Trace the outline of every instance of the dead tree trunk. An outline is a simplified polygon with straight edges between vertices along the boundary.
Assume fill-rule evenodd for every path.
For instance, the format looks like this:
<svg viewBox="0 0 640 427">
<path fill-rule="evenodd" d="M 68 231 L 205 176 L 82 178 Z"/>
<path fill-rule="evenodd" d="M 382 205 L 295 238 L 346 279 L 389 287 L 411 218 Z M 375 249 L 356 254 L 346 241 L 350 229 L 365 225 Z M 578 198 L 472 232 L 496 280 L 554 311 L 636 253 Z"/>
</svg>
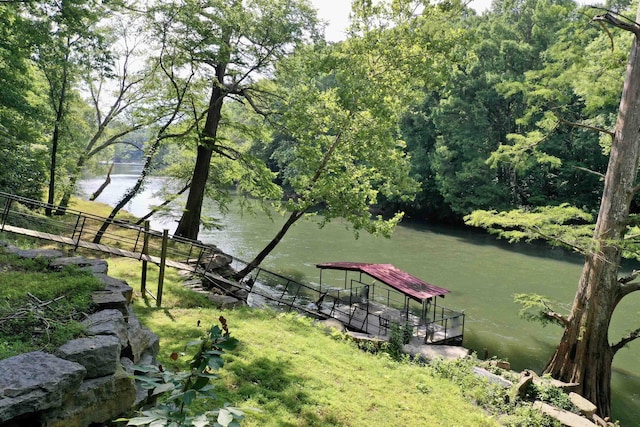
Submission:
<svg viewBox="0 0 640 427">
<path fill-rule="evenodd" d="M 566 321 L 564 334 L 559 345 L 545 370 L 555 378 L 568 382 L 580 383 L 580 394 L 597 405 L 599 413 L 602 417 L 610 415 L 611 390 L 610 386 L 612 358 L 621 345 L 610 345 L 608 333 L 610 321 L 617 304 L 628 292 L 618 278 L 622 251 L 618 242 L 624 238 L 631 201 L 638 189 L 635 182 L 640 158 L 640 47 L 638 42 L 640 24 L 620 20 L 610 13 L 594 18 L 598 21 L 605 22 L 633 33 L 634 37 L 628 64 L 611 151 L 600 208 L 590 251 L 586 258 L 571 312 Z M 636 20 L 640 19 L 640 8 Z"/>
</svg>

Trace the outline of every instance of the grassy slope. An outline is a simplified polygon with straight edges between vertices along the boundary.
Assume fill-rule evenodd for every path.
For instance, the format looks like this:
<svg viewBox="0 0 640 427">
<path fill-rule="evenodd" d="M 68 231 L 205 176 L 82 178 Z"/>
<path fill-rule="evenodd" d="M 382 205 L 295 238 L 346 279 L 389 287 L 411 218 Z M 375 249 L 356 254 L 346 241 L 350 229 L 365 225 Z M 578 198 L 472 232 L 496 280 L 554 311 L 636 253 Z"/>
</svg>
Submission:
<svg viewBox="0 0 640 427">
<path fill-rule="evenodd" d="M 174 272 L 168 276 L 163 297 L 163 308 L 156 310 L 154 302 L 137 298 L 133 306 L 143 322 L 161 336 L 161 362 L 166 368 L 177 364 L 169 358 L 170 353 L 184 351 L 186 342 L 199 337 L 222 315 L 227 319 L 232 335 L 242 343 L 228 358 L 222 375 L 225 386 L 219 392 L 221 399 L 236 406 L 259 408 L 262 413 L 248 412 L 243 426 L 428 426 L 433 425 L 490 426 L 498 425 L 479 408 L 472 405 L 462 396 L 460 388 L 447 380 L 432 376 L 429 369 L 413 364 L 393 361 L 389 357 L 372 355 L 357 349 L 352 343 L 333 337 L 324 330 L 313 325 L 310 319 L 291 314 L 284 315 L 269 311 L 244 308 L 224 311 L 210 307 L 208 302 L 183 289 L 173 281 L 176 277 Z M 135 262 L 114 259 L 110 261 L 110 274 L 127 280 L 137 288 L 139 281 Z M 148 287 L 155 287 L 155 269 L 151 269 Z M 209 306 L 205 308 L 195 308 L 199 305 Z"/>
</svg>

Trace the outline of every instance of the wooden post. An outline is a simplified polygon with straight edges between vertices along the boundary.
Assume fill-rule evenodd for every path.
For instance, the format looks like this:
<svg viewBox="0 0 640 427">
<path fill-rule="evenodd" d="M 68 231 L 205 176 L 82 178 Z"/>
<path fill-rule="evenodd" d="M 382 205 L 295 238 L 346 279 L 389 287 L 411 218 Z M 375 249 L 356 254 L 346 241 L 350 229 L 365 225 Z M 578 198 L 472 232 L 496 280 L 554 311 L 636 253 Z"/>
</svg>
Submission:
<svg viewBox="0 0 640 427">
<path fill-rule="evenodd" d="M 147 277 L 148 261 L 144 257 L 142 262 L 141 283 L 141 293 L 143 297 L 146 297 L 146 285 Z M 149 221 L 144 221 L 144 232 L 142 254 L 144 255 L 148 255 L 149 232 L 150 226 Z"/>
<path fill-rule="evenodd" d="M 168 236 L 169 230 L 164 228 L 163 233 L 162 244 L 159 269 L 158 286 L 156 305 L 157 307 L 161 307 L 162 295 L 163 286 L 165 271 L 166 258 L 168 242 Z"/>
</svg>

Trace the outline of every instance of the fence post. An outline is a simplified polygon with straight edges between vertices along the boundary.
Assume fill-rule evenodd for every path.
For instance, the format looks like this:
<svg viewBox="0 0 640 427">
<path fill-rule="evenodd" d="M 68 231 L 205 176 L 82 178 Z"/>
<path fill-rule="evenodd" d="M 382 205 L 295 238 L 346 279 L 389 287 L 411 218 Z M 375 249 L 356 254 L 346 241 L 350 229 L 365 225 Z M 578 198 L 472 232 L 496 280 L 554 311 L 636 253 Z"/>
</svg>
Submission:
<svg viewBox="0 0 640 427">
<path fill-rule="evenodd" d="M 164 277 L 165 274 L 166 258 L 168 242 L 168 229 L 164 229 L 163 232 L 161 252 L 159 270 L 158 285 L 156 306 L 161 307 L 162 296 Z"/>
<path fill-rule="evenodd" d="M 10 211 L 10 207 L 12 202 L 12 199 L 7 197 L 6 204 L 5 202 L 5 207 L 3 211 L 2 222 L 2 229 L 3 231 L 7 220 L 9 211 Z"/>
<path fill-rule="evenodd" d="M 148 262 L 145 255 L 148 255 L 149 233 L 150 224 L 147 219 L 144 223 L 144 232 L 143 243 L 142 254 L 141 258 L 143 258 L 142 262 L 141 283 L 141 293 L 144 298 L 146 295 L 146 288 L 147 274 Z"/>
</svg>

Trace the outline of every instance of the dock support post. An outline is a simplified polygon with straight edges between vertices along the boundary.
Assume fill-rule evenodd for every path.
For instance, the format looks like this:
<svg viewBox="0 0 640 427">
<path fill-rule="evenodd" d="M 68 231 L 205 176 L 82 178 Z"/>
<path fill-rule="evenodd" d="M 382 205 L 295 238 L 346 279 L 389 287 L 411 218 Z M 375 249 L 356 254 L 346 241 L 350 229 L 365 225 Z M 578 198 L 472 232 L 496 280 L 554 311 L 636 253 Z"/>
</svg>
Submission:
<svg viewBox="0 0 640 427">
<path fill-rule="evenodd" d="M 168 242 L 168 229 L 164 229 L 163 234 L 161 252 L 159 269 L 158 286 L 156 306 L 161 308 L 162 295 L 164 278 L 165 272 L 166 262 L 166 258 Z"/>
<path fill-rule="evenodd" d="M 142 261 L 141 284 L 141 293 L 143 297 L 146 297 L 146 288 L 147 276 L 148 262 L 145 257 Z M 148 255 L 149 233 L 150 225 L 148 220 L 144 220 L 144 232 L 142 253 L 144 257 L 144 255 Z"/>
</svg>

